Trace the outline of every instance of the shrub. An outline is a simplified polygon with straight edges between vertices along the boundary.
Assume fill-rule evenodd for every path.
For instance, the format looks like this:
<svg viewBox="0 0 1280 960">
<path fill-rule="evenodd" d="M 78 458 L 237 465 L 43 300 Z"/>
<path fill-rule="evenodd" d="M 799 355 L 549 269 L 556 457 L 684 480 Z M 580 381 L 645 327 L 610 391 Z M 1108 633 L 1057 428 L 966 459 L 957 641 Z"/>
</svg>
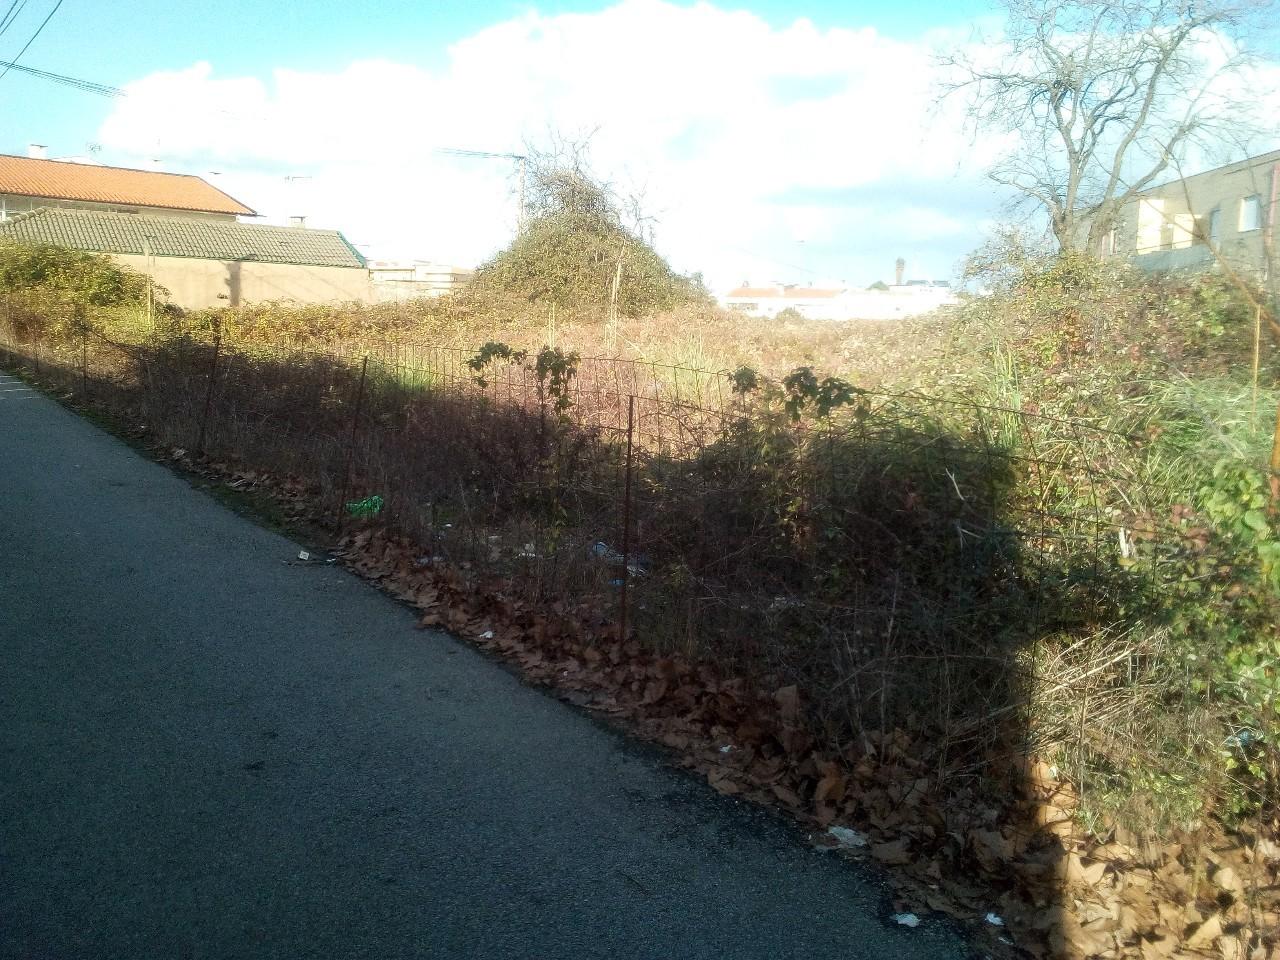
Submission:
<svg viewBox="0 0 1280 960">
<path fill-rule="evenodd" d="M 1035 703 L 1031 714 L 1043 738 L 1063 746 L 1060 764 L 1083 787 L 1090 816 L 1141 826 L 1161 826 L 1215 812 L 1233 818 L 1275 801 L 1277 748 L 1271 743 L 1280 663 L 1280 586 L 1277 508 L 1268 491 L 1267 464 L 1276 407 L 1276 350 L 1264 340 L 1258 357 L 1260 417 L 1254 417 L 1251 377 L 1256 316 L 1249 296 L 1215 274 L 1186 278 L 1144 276 L 1126 265 L 1073 255 L 1050 259 L 1026 256 L 1007 269 L 993 294 L 963 307 L 945 379 L 948 388 L 978 401 L 1080 421 L 1099 429 L 1079 429 L 1074 451 L 1043 484 L 1040 499 L 1116 526 L 1117 547 L 1092 558 L 1088 601 L 1111 615 L 1113 626 L 1094 635 L 1066 633 L 1041 645 L 1039 672 L 1049 692 Z M 1029 454 L 1050 443 L 1023 425 L 1014 441 Z M 1019 495 L 1036 494 L 1029 477 Z"/>
<path fill-rule="evenodd" d="M 145 275 L 121 266 L 108 256 L 69 249 L 45 244 L 31 245 L 2 242 L 0 246 L 0 289 L 7 293 L 37 290 L 58 293 L 83 306 L 114 306 L 137 305 L 144 303 L 147 295 L 148 279 Z"/>
<path fill-rule="evenodd" d="M 619 314 L 632 317 L 668 309 L 685 302 L 705 302 L 710 298 L 698 278 L 678 275 L 645 240 L 636 226 L 626 224 L 618 201 L 607 186 L 596 181 L 578 165 L 546 160 L 534 162 L 529 173 L 532 200 L 529 220 L 515 241 L 478 270 L 474 282 L 480 288 L 503 292 L 537 304 L 555 304 L 560 310 L 601 312 L 615 302 Z"/>
</svg>

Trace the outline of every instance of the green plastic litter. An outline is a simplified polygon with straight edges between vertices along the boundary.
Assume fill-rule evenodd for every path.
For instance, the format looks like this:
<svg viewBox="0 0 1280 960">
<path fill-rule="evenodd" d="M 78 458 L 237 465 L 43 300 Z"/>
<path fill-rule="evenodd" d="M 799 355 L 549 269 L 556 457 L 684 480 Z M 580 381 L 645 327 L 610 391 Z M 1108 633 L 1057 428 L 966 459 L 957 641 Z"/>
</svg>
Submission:
<svg viewBox="0 0 1280 960">
<path fill-rule="evenodd" d="M 367 518 L 377 516 L 385 505 L 382 496 L 374 495 L 362 500 L 351 501 L 346 504 L 346 508 L 349 514 L 358 518 Z"/>
</svg>

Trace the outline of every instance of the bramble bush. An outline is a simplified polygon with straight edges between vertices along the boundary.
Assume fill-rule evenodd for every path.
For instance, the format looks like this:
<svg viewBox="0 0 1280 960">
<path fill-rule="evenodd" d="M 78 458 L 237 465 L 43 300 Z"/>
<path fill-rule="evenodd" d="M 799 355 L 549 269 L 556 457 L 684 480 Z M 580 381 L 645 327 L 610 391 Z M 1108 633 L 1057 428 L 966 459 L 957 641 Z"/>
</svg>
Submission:
<svg viewBox="0 0 1280 960">
<path fill-rule="evenodd" d="M 66 337 L 81 329 L 97 328 L 105 319 L 118 317 L 122 311 L 134 312 L 146 303 L 149 281 L 145 275 L 121 266 L 108 256 L 47 245 L 20 244 L 0 241 L 0 289 L 10 321 L 27 337 L 37 339 Z M 152 288 L 161 300 L 168 292 L 158 286 Z"/>
<path fill-rule="evenodd" d="M 1126 575 L 1097 583 L 1105 588 L 1093 597 L 1123 628 L 1128 640 L 1085 643 L 1067 636 L 1044 643 L 1042 673 L 1061 677 L 1032 712 L 1049 739 L 1058 743 L 1060 764 L 1085 791 L 1086 810 L 1099 819 L 1161 827 L 1215 813 L 1231 819 L 1272 807 L 1276 800 L 1276 699 L 1280 662 L 1280 520 L 1267 480 L 1277 398 L 1277 347 L 1264 335 L 1257 358 L 1253 356 L 1260 289 L 1246 292 L 1219 275 L 1148 277 L 1116 261 L 1098 262 L 1079 255 L 1044 259 L 1024 255 L 997 277 L 994 295 L 966 305 L 958 321 L 958 339 L 969 351 L 946 372 L 949 389 L 962 396 L 1089 423 L 1103 432 L 1081 434 L 1082 450 L 1063 463 L 1052 490 L 1066 508 L 1114 519 L 1128 534 L 1102 563 Z M 1258 391 L 1249 380 L 1256 360 L 1259 373 Z"/>
<path fill-rule="evenodd" d="M 709 303 L 710 297 L 698 278 L 677 274 L 643 237 L 638 224 L 628 224 L 618 199 L 606 185 L 597 181 L 578 164 L 536 157 L 528 173 L 530 198 L 527 223 L 511 245 L 478 269 L 474 282 L 477 287 L 520 298 L 532 304 L 555 304 L 560 310 L 594 315 L 598 320 L 614 299 L 620 316 L 635 317 L 671 309 L 684 303 Z"/>
<path fill-rule="evenodd" d="M 47 244 L 33 245 L 0 242 L 0 289 L 7 293 L 36 290 L 60 293 L 70 300 L 81 305 L 99 307 L 143 304 L 146 297 L 148 281 L 145 275 L 121 266 L 108 256 L 64 248 Z"/>
</svg>

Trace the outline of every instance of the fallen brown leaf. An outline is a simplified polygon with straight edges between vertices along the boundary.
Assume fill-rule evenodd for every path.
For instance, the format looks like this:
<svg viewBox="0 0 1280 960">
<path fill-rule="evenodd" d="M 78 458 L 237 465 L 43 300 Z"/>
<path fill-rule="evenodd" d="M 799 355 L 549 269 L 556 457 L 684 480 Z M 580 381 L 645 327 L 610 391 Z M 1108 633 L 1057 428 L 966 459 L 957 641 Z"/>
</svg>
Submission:
<svg viewBox="0 0 1280 960">
<path fill-rule="evenodd" d="M 887 865 L 901 865 L 910 863 L 913 859 L 908 851 L 909 839 L 904 836 L 894 841 L 870 845 L 871 854 L 880 862 Z"/>
</svg>

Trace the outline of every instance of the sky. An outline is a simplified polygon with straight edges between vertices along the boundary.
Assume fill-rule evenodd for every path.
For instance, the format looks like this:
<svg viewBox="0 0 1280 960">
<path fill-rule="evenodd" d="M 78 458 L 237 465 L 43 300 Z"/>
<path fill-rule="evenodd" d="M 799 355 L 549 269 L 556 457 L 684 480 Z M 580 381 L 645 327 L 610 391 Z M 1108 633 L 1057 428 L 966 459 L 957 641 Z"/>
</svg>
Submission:
<svg viewBox="0 0 1280 960">
<path fill-rule="evenodd" d="M 965 43 L 993 20 L 990 7 L 976 0 L 668 2 L 661 0 L 532 3 L 381 0 L 377 3 L 174 0 L 65 0 L 21 58 L 24 65 L 123 88 L 127 95 L 112 100 L 10 71 L 0 78 L 0 152 L 24 154 L 30 142 L 45 144 L 52 157 L 90 156 L 101 162 L 199 174 L 275 222 L 305 214 L 309 226 L 339 228 L 367 257 L 412 257 L 474 266 L 510 241 L 516 222 L 514 163 L 506 159 L 450 156 L 442 148 L 515 153 L 561 138 L 587 140 L 591 166 L 654 217 L 656 246 L 680 271 L 701 272 L 716 291 L 747 281 L 864 284 L 892 277 L 894 259 L 904 257 L 911 278 L 946 279 L 1001 215 L 1002 197 L 982 176 L 1003 145 L 964 130 L 958 104 L 935 103 L 935 52 Z M 13 59 L 58 0 L 27 0 L 0 39 L 0 60 Z"/>
</svg>

